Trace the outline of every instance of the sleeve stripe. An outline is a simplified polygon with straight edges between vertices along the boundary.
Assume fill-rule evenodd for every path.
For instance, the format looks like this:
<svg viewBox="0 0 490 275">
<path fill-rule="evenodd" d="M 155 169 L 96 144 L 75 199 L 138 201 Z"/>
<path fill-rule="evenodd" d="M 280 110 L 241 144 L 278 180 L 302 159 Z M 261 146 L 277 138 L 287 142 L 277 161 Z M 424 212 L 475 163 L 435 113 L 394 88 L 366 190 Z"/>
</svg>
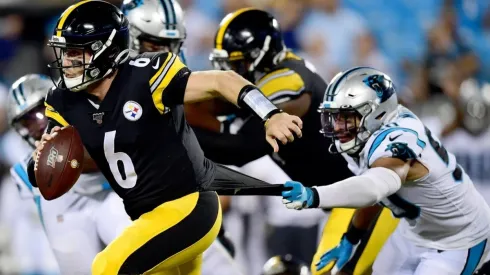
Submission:
<svg viewBox="0 0 490 275">
<path fill-rule="evenodd" d="M 276 93 L 279 97 L 283 92 L 294 93 L 297 95 L 304 91 L 306 85 L 300 75 L 293 70 L 285 69 L 286 70 L 281 70 L 268 75 L 263 80 L 259 82 L 257 86 L 263 93 L 266 97 L 271 98 L 276 97 Z"/>
<path fill-rule="evenodd" d="M 169 85 L 172 80 L 181 69 L 185 67 L 185 66 L 177 56 L 178 55 L 174 55 L 172 60 L 169 61 L 160 79 L 153 85 L 151 89 L 152 95 L 153 100 L 156 107 L 161 114 L 163 114 L 165 107 L 162 101 L 162 95 L 167 86 Z M 157 86 L 154 89 L 153 86 Z"/>
<path fill-rule="evenodd" d="M 152 86 L 157 79 L 162 73 L 166 65 L 172 56 L 172 55 L 170 52 L 167 56 L 167 57 L 162 65 L 158 71 L 154 74 L 150 80 L 150 86 Z"/>
<path fill-rule="evenodd" d="M 368 161 L 369 161 L 372 155 L 387 136 L 391 133 L 395 131 L 399 130 L 412 133 L 417 137 L 417 145 L 421 147 L 423 150 L 426 146 L 426 143 L 423 141 L 419 139 L 418 134 L 416 131 L 406 128 L 395 127 L 393 128 L 389 128 L 380 133 L 374 140 L 368 153 Z"/>
<path fill-rule="evenodd" d="M 286 96 L 297 96 L 301 94 L 303 92 L 304 88 L 303 86 L 301 89 L 297 91 L 287 90 L 279 91 L 268 97 L 270 101 L 275 100 L 276 100 L 281 97 Z"/>
<path fill-rule="evenodd" d="M 270 81 L 274 79 L 279 77 L 284 76 L 290 75 L 295 73 L 295 72 L 287 68 L 285 68 L 271 73 L 265 76 L 257 83 L 257 87 L 260 88 L 265 85 Z"/>
<path fill-rule="evenodd" d="M 63 126 L 68 126 L 69 124 L 52 106 L 45 102 L 46 103 L 44 103 L 46 107 L 45 112 L 46 117 L 50 118 L 54 120 Z"/>
<path fill-rule="evenodd" d="M 163 79 L 165 79 L 166 76 L 168 71 L 173 65 L 175 60 L 176 60 L 177 56 L 172 54 L 172 55 L 169 61 L 164 64 L 164 68 L 162 72 L 155 82 L 152 84 L 150 89 L 152 94 L 155 91 L 161 83 Z"/>
</svg>

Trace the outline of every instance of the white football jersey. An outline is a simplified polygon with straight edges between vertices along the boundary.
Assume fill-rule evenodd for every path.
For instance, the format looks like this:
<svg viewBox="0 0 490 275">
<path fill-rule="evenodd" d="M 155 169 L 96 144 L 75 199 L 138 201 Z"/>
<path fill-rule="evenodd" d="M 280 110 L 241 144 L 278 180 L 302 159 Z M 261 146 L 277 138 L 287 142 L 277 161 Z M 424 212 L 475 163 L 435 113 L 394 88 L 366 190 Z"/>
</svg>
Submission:
<svg viewBox="0 0 490 275">
<path fill-rule="evenodd" d="M 475 188 L 470 178 L 456 161 L 454 155 L 448 152 L 439 141 L 412 112 L 403 106 L 399 106 L 397 115 L 386 125 L 374 133 L 368 140 L 361 152 L 358 161 L 345 154 L 344 155 L 352 172 L 357 175 L 364 173 L 376 160 L 385 157 L 394 157 L 404 159 L 416 159 L 430 171 L 428 175 L 415 181 L 404 183 L 398 192 L 382 200 L 380 204 L 391 209 L 394 216 L 405 219 L 400 224 L 403 228 L 404 236 L 418 245 L 425 247 L 442 250 L 465 249 L 472 247 L 490 236 L 490 208 Z"/>
<path fill-rule="evenodd" d="M 89 195 L 94 194 L 101 191 L 111 189 L 110 185 L 102 174 L 98 172 L 86 174 L 88 173 L 81 174 L 78 180 L 71 190 L 81 195 Z M 26 198 L 30 198 L 40 196 L 39 190 L 31 185 L 28 178 L 27 169 L 27 163 L 30 157 L 30 154 L 22 161 L 17 163 L 11 167 L 10 171 L 13 178 L 14 178 L 20 192 L 21 197 Z"/>
</svg>

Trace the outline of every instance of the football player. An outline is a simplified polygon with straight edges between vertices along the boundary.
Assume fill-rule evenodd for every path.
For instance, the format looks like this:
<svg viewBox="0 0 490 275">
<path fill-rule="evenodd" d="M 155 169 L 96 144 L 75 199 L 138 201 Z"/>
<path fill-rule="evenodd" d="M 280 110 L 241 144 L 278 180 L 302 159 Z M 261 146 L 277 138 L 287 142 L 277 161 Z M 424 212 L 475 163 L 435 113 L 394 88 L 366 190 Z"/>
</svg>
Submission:
<svg viewBox="0 0 490 275">
<path fill-rule="evenodd" d="M 388 75 L 369 67 L 357 67 L 336 75 L 329 84 L 321 108 L 323 133 L 334 140 L 332 151 L 343 154 L 355 176 L 331 185 L 309 188 L 298 182 L 288 182 L 284 185 L 293 189 L 283 192 L 283 201 L 288 208 L 295 209 L 322 207 L 340 207 L 359 208 L 354 216 L 353 225 L 337 247 L 325 253 L 317 264 L 317 270 L 341 257 L 351 256 L 360 233 L 377 213 L 372 205 L 378 203 L 390 209 L 394 216 L 402 219 L 379 253 L 373 266 L 373 274 L 471 274 L 482 264 L 490 248 L 487 243 L 490 233 L 490 209 L 465 172 L 458 164 L 455 158 L 410 110 L 398 104 L 395 87 Z"/>
<path fill-rule="evenodd" d="M 24 197 L 32 197 L 38 204 L 40 215 L 48 240 L 56 258 L 61 274 L 90 274 L 91 264 L 96 255 L 122 232 L 131 222 L 124 210 L 123 202 L 111 189 L 101 173 L 88 173 L 82 174 L 74 187 L 65 195 L 55 200 L 47 201 L 40 195 L 38 190 L 32 186 L 28 179 L 26 168 L 28 157 L 25 162 L 15 164 L 11 169 L 11 173 Z M 48 123 L 48 119 L 45 115 L 44 97 L 54 84 L 47 76 L 32 74 L 21 77 L 12 85 L 9 96 L 9 122 L 18 133 L 35 149 L 35 142 L 40 140 Z"/>
<path fill-rule="evenodd" d="M 329 154 L 329 144 L 318 132 L 322 129 L 317 110 L 322 101 L 327 85 L 323 79 L 315 73 L 315 69 L 311 64 L 297 56 L 285 47 L 280 28 L 276 19 L 268 13 L 259 9 L 246 8 L 227 15 L 222 21 L 216 34 L 214 48 L 210 58 L 215 68 L 223 70 L 233 70 L 255 83 L 268 98 L 280 108 L 301 117 L 304 123 L 302 139 L 281 148 L 279 155 L 281 167 L 292 178 L 300 181 L 307 186 L 314 186 L 320 178 L 324 178 L 325 185 L 344 179 L 352 175 L 341 156 Z M 272 153 L 267 144 L 261 141 L 262 132 L 257 126 L 260 122 L 245 115 L 245 121 L 237 135 L 218 133 L 220 129 L 213 131 L 203 130 L 195 131 L 207 157 L 221 163 L 238 165 L 242 165 L 266 154 Z M 378 226 L 371 226 L 370 231 L 377 230 L 362 240 L 362 245 L 344 270 L 349 274 L 359 275 L 369 273 L 376 254 L 398 222 L 386 211 L 379 218 Z M 325 249 L 333 248 L 340 240 L 355 211 L 348 209 L 334 209 L 323 232 L 321 241 L 313 262 L 319 260 Z M 211 130 L 214 124 L 205 119 L 213 116 L 202 116 L 205 108 L 213 110 L 217 104 L 214 102 L 205 107 L 197 106 L 194 116 L 190 115 L 186 116 L 192 124 Z M 313 264 L 312 269 L 313 274 L 322 274 L 326 269 L 318 271 Z M 239 116 L 244 116 L 241 112 L 234 112 Z M 327 167 L 330 172 L 325 176 Z M 289 217 L 286 212 L 283 217 Z M 302 217 L 296 217 L 297 221 Z"/>
<path fill-rule="evenodd" d="M 178 55 L 184 60 L 184 56 L 181 48 L 186 36 L 183 13 L 182 9 L 178 2 L 174 1 L 146 0 L 144 2 L 135 0 L 124 3 L 122 10 L 128 19 L 129 23 L 130 43 L 130 49 L 137 53 L 152 52 L 171 52 Z M 222 226 L 217 239 L 203 254 L 203 264 L 202 271 L 203 275 L 225 275 L 241 274 L 237 266 L 232 259 L 234 252 L 233 242 L 226 237 L 224 228 Z"/>
<path fill-rule="evenodd" d="M 259 89 L 235 73 L 218 71 L 191 72 L 174 53 L 146 53 L 130 59 L 128 20 L 117 7 L 104 1 L 86 0 L 77 3 L 66 9 L 59 19 L 49 44 L 54 50 L 57 59 L 48 66 L 60 75 L 60 79 L 46 97 L 46 115 L 49 119 L 47 130 L 29 162 L 28 171 L 30 182 L 36 186 L 34 172 L 38 167 L 38 160 L 45 142 L 51 139 L 63 126 L 72 125 L 78 129 L 84 145 L 88 152 L 87 157 L 94 161 L 114 190 L 124 200 L 125 210 L 134 222 L 96 257 L 92 265 L 92 274 L 146 273 L 151 274 L 200 274 L 203 253 L 217 237 L 221 224 L 221 210 L 216 192 L 206 191 L 216 182 L 234 182 L 247 185 L 264 185 L 262 182 L 216 165 L 205 158 L 193 133 L 185 121 L 182 104 L 208 99 L 220 95 L 243 108 L 248 108 L 262 120 L 266 129 L 266 138 L 275 151 L 279 150 L 277 140 L 285 144 L 301 136 L 302 120 L 278 109 L 264 96 Z"/>
</svg>

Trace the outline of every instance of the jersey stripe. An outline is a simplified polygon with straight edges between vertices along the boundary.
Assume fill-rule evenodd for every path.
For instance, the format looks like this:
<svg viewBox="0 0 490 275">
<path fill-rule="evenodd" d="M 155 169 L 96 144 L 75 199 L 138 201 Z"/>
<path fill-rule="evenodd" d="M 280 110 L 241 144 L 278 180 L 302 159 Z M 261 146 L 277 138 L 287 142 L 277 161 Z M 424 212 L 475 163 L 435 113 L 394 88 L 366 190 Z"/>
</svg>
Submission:
<svg viewBox="0 0 490 275">
<path fill-rule="evenodd" d="M 169 53 L 168 52 L 167 57 L 164 62 L 161 66 L 160 68 L 153 76 L 150 80 L 149 85 L 150 83 L 150 89 L 152 94 L 158 84 L 164 76 L 168 68 L 167 66 L 169 62 L 169 60 L 171 60 L 173 56 L 173 54 Z M 155 84 L 154 86 L 155 82 L 159 82 L 156 85 Z"/>
<path fill-rule="evenodd" d="M 222 49 L 222 44 L 226 30 L 231 22 L 238 16 L 243 13 L 250 10 L 254 10 L 256 8 L 243 8 L 238 10 L 233 13 L 228 14 L 221 22 L 216 36 L 215 44 L 215 48 L 218 49 Z"/>
<path fill-rule="evenodd" d="M 483 255 L 487 242 L 487 240 L 485 240 L 474 246 L 468 250 L 468 254 L 466 262 L 462 272 L 460 273 L 463 275 L 470 275 L 474 274 Z"/>
<path fill-rule="evenodd" d="M 44 104 L 46 107 L 45 111 L 45 115 L 49 118 L 50 118 L 54 120 L 63 126 L 68 126 L 69 124 L 52 106 L 45 102 Z"/>
<path fill-rule="evenodd" d="M 73 10 L 85 3 L 92 1 L 93 0 L 85 0 L 68 7 L 66 10 L 61 16 L 61 17 L 57 26 L 57 31 L 56 36 L 61 36 L 61 31 L 66 20 Z"/>
<path fill-rule="evenodd" d="M 418 133 L 415 131 L 411 129 L 398 127 L 392 127 L 394 128 L 389 128 L 383 131 L 379 134 L 378 135 L 373 142 L 369 151 L 367 160 L 369 161 L 372 155 L 387 136 L 392 132 L 400 130 L 406 132 L 410 132 L 417 136 L 417 145 L 424 149 L 426 145 L 426 143 L 418 138 Z"/>
<path fill-rule="evenodd" d="M 163 71 L 155 83 L 151 87 L 152 97 L 155 105 L 159 112 L 163 115 L 165 107 L 162 101 L 162 95 L 164 91 L 171 81 L 181 69 L 185 67 L 185 66 L 175 54 L 172 58 L 168 63 Z"/>
<path fill-rule="evenodd" d="M 15 173 L 18 177 L 27 187 L 31 192 L 33 192 L 34 197 L 33 197 L 38 213 L 43 228 L 45 228 L 44 220 L 43 218 L 41 206 L 41 199 L 39 195 L 34 194 L 33 189 L 33 187 L 28 178 L 27 172 L 21 163 L 18 163 L 13 166 L 13 169 Z"/>
<path fill-rule="evenodd" d="M 305 84 L 303 80 L 299 74 L 292 70 L 286 68 L 271 73 L 262 78 L 263 79 L 258 82 L 257 86 L 263 93 L 267 97 L 276 99 L 282 94 L 286 95 L 299 94 L 304 90 Z"/>
</svg>

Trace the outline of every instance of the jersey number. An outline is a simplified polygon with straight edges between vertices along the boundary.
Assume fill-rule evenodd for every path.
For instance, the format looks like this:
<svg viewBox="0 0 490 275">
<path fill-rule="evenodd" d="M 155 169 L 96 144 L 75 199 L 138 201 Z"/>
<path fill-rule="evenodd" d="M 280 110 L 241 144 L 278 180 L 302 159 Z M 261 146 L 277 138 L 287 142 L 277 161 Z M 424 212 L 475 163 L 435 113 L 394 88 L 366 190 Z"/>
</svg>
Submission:
<svg viewBox="0 0 490 275">
<path fill-rule="evenodd" d="M 112 174 L 119 185 L 123 188 L 127 189 L 131 188 L 135 186 L 137 181 L 137 175 L 134 166 L 130 157 L 126 153 L 122 152 L 116 152 L 114 147 L 115 141 L 116 131 L 105 132 L 104 141 L 104 153 L 109 165 Z M 123 172 L 122 174 L 119 168 L 119 163 L 122 163 L 123 168 Z"/>
<path fill-rule="evenodd" d="M 148 58 L 137 58 L 139 59 L 129 61 L 129 65 L 130 65 L 138 67 L 143 67 L 147 66 L 150 62 L 151 60 Z"/>
<path fill-rule="evenodd" d="M 438 142 L 433 138 L 430 130 L 426 127 L 425 128 L 425 132 L 428 138 L 429 142 L 435 151 L 443 161 L 446 165 L 446 166 L 449 165 L 449 156 L 447 151 L 443 145 Z M 462 177 L 462 171 L 459 165 L 457 164 L 456 163 L 456 167 L 452 174 L 454 179 L 457 181 L 461 181 Z"/>
</svg>

